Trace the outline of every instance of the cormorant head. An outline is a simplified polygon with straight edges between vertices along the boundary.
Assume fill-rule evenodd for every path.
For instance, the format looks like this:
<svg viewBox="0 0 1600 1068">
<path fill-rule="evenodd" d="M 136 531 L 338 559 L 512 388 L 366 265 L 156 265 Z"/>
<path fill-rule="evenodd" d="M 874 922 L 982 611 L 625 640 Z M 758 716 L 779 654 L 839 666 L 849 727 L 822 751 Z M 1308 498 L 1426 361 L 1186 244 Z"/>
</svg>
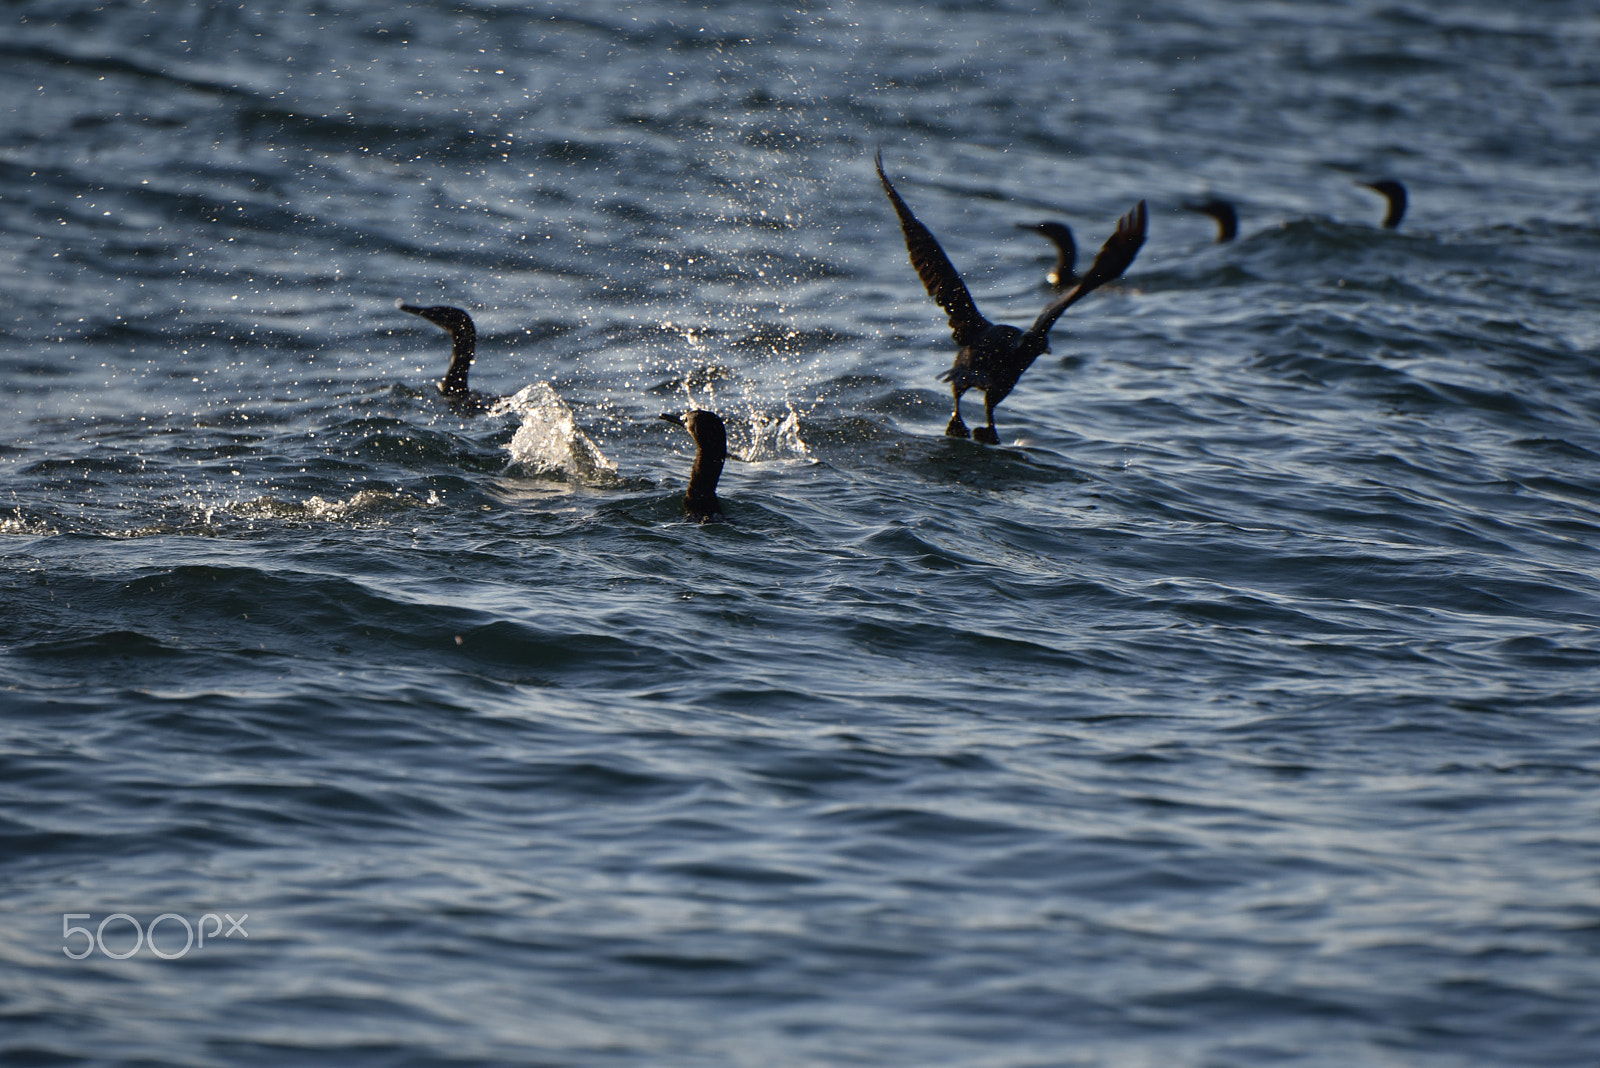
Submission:
<svg viewBox="0 0 1600 1068">
<path fill-rule="evenodd" d="M 1181 206 L 1186 210 L 1208 215 L 1214 219 L 1218 226 L 1217 244 L 1232 240 L 1237 235 L 1237 212 L 1230 202 L 1214 197 L 1202 201 L 1192 202 L 1184 202 Z"/>
<path fill-rule="evenodd" d="M 663 413 L 659 418 L 676 424 L 685 428 L 697 445 L 697 459 L 720 462 L 728 458 L 725 426 L 721 417 L 710 411 L 694 410 L 682 416 L 672 413 Z"/>
<path fill-rule="evenodd" d="M 1061 247 L 1070 248 L 1075 248 L 1075 239 L 1070 227 L 1062 223 L 1051 221 L 1046 221 L 1041 223 L 1031 224 L 1016 224 L 1017 228 L 1033 231 L 1047 237 Z"/>
<path fill-rule="evenodd" d="M 420 316 L 448 331 L 458 344 L 464 339 L 475 341 L 476 332 L 474 322 L 468 313 L 457 307 L 441 305 L 437 306 L 416 306 L 397 300 L 395 305 L 398 309 Z"/>
</svg>

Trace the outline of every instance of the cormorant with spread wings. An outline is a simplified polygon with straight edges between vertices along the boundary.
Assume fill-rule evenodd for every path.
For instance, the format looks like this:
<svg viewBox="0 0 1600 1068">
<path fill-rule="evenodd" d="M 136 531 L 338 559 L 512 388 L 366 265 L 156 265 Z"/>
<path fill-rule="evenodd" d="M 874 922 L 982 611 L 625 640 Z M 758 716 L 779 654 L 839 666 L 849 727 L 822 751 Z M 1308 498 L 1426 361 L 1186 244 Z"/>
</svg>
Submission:
<svg viewBox="0 0 1600 1068">
<path fill-rule="evenodd" d="M 884 172 L 881 150 L 876 157 L 877 174 L 899 217 L 911 261 L 931 298 L 946 312 L 959 351 L 951 369 L 940 377 L 951 383 L 955 409 L 945 434 L 966 439 L 970 433 L 960 415 L 960 396 L 969 389 L 984 390 L 987 425 L 969 435 L 979 441 L 997 445 L 999 440 L 994 423 L 994 407 L 1012 391 L 1018 380 L 1039 355 L 1050 351 L 1048 337 L 1055 322 L 1069 307 L 1100 286 L 1120 276 L 1132 262 L 1146 238 L 1147 208 L 1142 200 L 1119 221 L 1116 232 L 1106 241 L 1089 270 L 1070 288 L 1046 306 L 1027 332 L 1008 325 L 991 323 L 979 311 L 960 276 L 931 232 L 918 221 Z"/>
</svg>

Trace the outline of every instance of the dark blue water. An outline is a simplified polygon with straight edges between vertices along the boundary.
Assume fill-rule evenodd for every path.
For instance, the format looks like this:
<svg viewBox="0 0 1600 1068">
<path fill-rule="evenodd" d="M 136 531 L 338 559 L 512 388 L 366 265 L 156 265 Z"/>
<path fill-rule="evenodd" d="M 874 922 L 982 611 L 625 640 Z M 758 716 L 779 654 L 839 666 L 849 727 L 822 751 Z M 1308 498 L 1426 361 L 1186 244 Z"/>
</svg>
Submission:
<svg viewBox="0 0 1600 1068">
<path fill-rule="evenodd" d="M 0 377 L 10 408 L 0 438 L 0 1060 L 8 1064 L 383 1065 L 1590 1066 L 1600 1062 L 1600 213 L 1600 20 L 1589 3 L 716 4 L 290 3 L 273 7 L 38 0 L 7 5 L 0 42 Z M 1152 235 L 1126 279 L 1075 306 L 999 414 L 999 448 L 945 438 L 950 333 L 915 276 L 870 161 L 875 149 L 993 319 L 1027 324 L 1044 304 L 1048 246 L 1015 223 L 1064 219 L 1090 254 L 1135 200 L 1149 200 Z M 656 415 L 700 406 L 724 414 L 736 453 L 719 491 L 733 525 L 697 526 L 682 516 L 690 440 Z M 515 399 L 480 420 L 454 415 L 434 392 L 449 340 L 394 300 L 468 307 L 480 325 L 474 386 Z M 1242 236 L 1226 246 L 1181 202 L 1214 193 L 1238 202 Z M 1413 205 L 1397 232 L 1362 179 L 1404 179 Z"/>
</svg>

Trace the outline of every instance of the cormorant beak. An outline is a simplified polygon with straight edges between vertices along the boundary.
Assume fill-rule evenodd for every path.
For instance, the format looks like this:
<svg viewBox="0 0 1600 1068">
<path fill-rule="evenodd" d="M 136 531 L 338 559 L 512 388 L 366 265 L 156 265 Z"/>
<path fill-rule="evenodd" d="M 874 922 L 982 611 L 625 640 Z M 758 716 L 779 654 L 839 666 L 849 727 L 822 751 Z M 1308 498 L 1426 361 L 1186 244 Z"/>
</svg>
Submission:
<svg viewBox="0 0 1600 1068">
<path fill-rule="evenodd" d="M 669 421 L 681 427 L 685 426 L 683 416 L 679 414 L 669 413 L 663 413 L 657 417 L 661 420 Z"/>
<path fill-rule="evenodd" d="M 417 316 L 446 329 L 450 328 L 429 312 L 433 309 L 429 307 L 413 305 L 397 298 L 395 302 L 395 308 Z"/>
</svg>

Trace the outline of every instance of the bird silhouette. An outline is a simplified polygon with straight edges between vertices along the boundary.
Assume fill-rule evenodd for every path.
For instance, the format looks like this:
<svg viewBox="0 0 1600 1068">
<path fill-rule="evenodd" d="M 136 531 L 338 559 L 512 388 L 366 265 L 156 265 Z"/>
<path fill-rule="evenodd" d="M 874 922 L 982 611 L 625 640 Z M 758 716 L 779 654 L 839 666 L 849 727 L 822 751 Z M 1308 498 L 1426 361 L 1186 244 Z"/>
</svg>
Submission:
<svg viewBox="0 0 1600 1068">
<path fill-rule="evenodd" d="M 1072 287 L 1048 304 L 1028 330 L 988 321 L 978 309 L 962 279 L 931 232 L 915 216 L 893 186 L 884 169 L 880 149 L 875 160 L 878 175 L 900 221 L 910 259 L 931 299 L 946 312 L 958 351 L 952 368 L 939 377 L 951 384 L 955 409 L 945 434 L 997 445 L 999 440 L 994 423 L 994 409 L 1014 388 L 1021 376 L 1039 355 L 1049 351 L 1049 333 L 1057 319 L 1078 300 L 1125 272 L 1144 243 L 1147 227 L 1147 207 L 1143 200 L 1119 220 L 1116 231 L 1104 244 L 1091 267 Z M 960 415 L 960 398 L 969 389 L 984 390 L 987 425 L 970 434 Z"/>
</svg>

